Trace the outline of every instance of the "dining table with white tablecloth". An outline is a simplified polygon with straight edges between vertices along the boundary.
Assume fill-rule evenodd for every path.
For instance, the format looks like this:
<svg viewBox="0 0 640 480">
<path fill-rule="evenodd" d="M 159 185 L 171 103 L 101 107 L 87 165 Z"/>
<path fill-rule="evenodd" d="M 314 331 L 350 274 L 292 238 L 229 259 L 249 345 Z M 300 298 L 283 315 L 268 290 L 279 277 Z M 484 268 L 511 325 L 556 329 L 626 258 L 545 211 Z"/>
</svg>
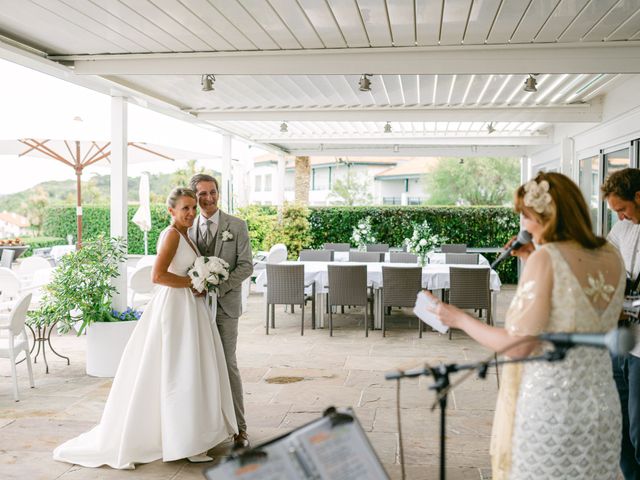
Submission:
<svg viewBox="0 0 640 480">
<path fill-rule="evenodd" d="M 432 251 L 427 254 L 427 263 L 432 264 L 446 264 L 446 253 L 436 252 Z M 349 256 L 350 252 L 342 251 L 334 251 L 334 261 L 339 262 L 345 262 L 349 261 Z M 478 259 L 479 265 L 490 266 L 489 262 L 485 256 L 479 254 Z M 389 252 L 385 252 L 385 262 L 390 262 L 390 256 Z"/>
<path fill-rule="evenodd" d="M 322 327 L 324 318 L 325 303 L 328 283 L 328 265 L 335 265 L 341 266 L 348 265 L 367 265 L 367 283 L 377 291 L 381 289 L 383 281 L 382 276 L 382 267 L 405 268 L 415 268 L 417 264 L 403 263 L 370 262 L 372 263 L 333 261 L 335 262 L 305 261 L 284 261 L 279 265 L 304 265 L 305 275 L 305 284 L 315 283 L 318 298 L 316 304 L 318 309 L 316 313 Z M 486 265 L 451 265 L 434 263 L 422 266 L 422 287 L 428 290 L 445 290 L 450 287 L 449 268 L 453 266 L 473 269 L 480 268 L 485 269 L 490 267 Z M 265 269 L 255 279 L 255 291 L 266 293 L 267 275 Z M 501 282 L 496 270 L 490 270 L 490 288 L 493 294 L 499 291 L 501 287 Z M 381 324 L 377 317 L 375 321 L 376 328 Z"/>
</svg>

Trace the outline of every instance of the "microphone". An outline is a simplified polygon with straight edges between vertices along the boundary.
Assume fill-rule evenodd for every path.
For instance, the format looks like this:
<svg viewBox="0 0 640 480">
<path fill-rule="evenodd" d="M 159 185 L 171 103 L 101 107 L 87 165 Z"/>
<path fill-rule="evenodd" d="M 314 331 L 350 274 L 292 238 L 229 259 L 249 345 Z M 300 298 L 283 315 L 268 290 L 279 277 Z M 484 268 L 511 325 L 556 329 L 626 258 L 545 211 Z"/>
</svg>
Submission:
<svg viewBox="0 0 640 480">
<path fill-rule="evenodd" d="M 525 230 L 521 230 L 518 234 L 514 242 L 501 253 L 498 257 L 491 265 L 492 270 L 500 263 L 511 256 L 511 252 L 518 249 L 524 245 L 528 244 L 532 241 L 532 237 L 530 233 Z"/>
<path fill-rule="evenodd" d="M 576 346 L 589 346 L 593 347 L 606 348 L 612 353 L 616 355 L 625 355 L 635 347 L 635 338 L 632 332 L 626 328 L 620 329 L 613 329 L 605 334 L 601 333 L 544 333 L 538 336 L 539 339 L 550 342 L 557 346 L 568 348 Z"/>
</svg>

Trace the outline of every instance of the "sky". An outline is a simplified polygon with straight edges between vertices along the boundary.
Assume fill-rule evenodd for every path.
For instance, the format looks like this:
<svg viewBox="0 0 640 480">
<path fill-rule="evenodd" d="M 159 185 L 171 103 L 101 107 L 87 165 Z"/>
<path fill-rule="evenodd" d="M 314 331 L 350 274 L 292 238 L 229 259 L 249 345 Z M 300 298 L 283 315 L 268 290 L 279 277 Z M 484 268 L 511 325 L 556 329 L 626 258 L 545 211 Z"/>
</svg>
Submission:
<svg viewBox="0 0 640 480">
<path fill-rule="evenodd" d="M 0 91 L 0 141 L 27 138 L 73 139 L 78 138 L 108 141 L 110 137 L 110 117 L 111 101 L 109 96 L 73 84 L 4 60 L 0 59 L 0 77 L 2 84 Z M 221 136 L 207 129 L 128 103 L 128 140 L 152 143 L 213 156 L 221 156 Z M 54 160 L 0 154 L 0 195 L 18 192 L 44 181 L 75 179 L 74 169 Z M 175 171 L 187 162 L 156 161 L 144 164 L 129 164 L 128 176 L 138 176 L 142 171 L 162 172 L 166 173 Z M 89 179 L 92 173 L 109 174 L 109 163 L 86 168 L 82 179 Z M 247 150 L 247 144 L 234 142 L 232 148 L 232 157 Z M 218 170 L 219 160 L 201 160 L 199 164 Z M 255 154 L 265 153 L 256 148 Z"/>
</svg>

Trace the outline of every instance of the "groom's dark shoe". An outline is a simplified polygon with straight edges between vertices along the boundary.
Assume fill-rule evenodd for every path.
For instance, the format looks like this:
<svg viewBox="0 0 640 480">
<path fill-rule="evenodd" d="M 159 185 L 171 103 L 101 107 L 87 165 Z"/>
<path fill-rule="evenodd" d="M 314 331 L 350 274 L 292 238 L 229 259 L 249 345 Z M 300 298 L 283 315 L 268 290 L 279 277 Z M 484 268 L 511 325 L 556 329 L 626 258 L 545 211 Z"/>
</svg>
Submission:
<svg viewBox="0 0 640 480">
<path fill-rule="evenodd" d="M 250 444 L 247 433 L 246 431 L 240 430 L 238 434 L 234 435 L 234 448 L 249 448 Z"/>
</svg>

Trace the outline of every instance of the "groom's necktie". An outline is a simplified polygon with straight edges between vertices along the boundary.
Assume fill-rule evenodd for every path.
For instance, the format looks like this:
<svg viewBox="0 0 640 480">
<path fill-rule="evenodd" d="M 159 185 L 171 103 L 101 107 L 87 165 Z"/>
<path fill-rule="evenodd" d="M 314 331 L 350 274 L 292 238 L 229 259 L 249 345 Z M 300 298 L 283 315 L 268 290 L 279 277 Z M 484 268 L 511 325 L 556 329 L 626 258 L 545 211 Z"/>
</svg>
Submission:
<svg viewBox="0 0 640 480">
<path fill-rule="evenodd" d="M 213 222 L 212 220 L 208 219 L 206 222 L 206 226 L 205 233 L 203 236 L 204 243 L 207 250 L 210 250 L 212 244 L 213 236 L 211 230 L 211 226 Z"/>
</svg>

